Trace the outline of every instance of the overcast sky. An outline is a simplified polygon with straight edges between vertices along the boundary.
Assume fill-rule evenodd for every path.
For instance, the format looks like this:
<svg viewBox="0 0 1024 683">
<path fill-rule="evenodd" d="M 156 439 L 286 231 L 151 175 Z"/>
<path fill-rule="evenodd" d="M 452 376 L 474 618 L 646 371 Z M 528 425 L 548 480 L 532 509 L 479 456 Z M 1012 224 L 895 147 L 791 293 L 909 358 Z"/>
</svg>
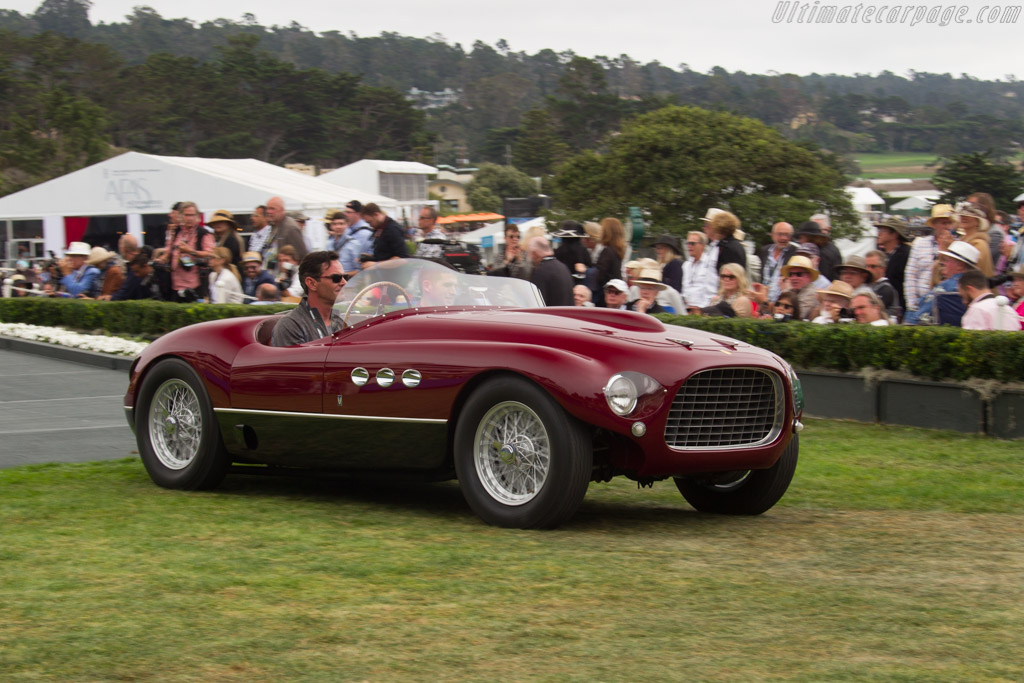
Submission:
<svg viewBox="0 0 1024 683">
<path fill-rule="evenodd" d="M 656 60 L 675 69 L 682 63 L 701 73 L 715 66 L 752 73 L 877 73 L 885 69 L 903 76 L 912 70 L 1004 80 L 1011 74 L 1023 78 L 1021 37 L 1024 21 L 1018 5 L 996 5 L 997 0 L 951 4 L 898 5 L 827 1 L 797 3 L 774 0 L 702 0 L 698 2 L 663 0 L 394 0 L 374 1 L 272 0 L 93 0 L 91 22 L 122 22 L 135 5 L 148 4 L 166 18 L 186 18 L 199 22 L 220 18 L 236 20 L 251 12 L 262 25 L 288 25 L 294 21 L 316 32 L 335 30 L 369 37 L 387 31 L 420 38 L 438 34 L 468 50 L 476 39 L 492 45 L 504 38 L 514 51 L 571 50 L 586 57 L 628 55 L 641 62 Z M 0 0 L 1 6 L 30 15 L 40 5 L 40 0 Z M 993 7 L 1016 8 L 1015 21 L 1004 22 L 1004 17 L 977 17 L 980 10 Z M 819 24 L 822 6 L 836 7 L 835 21 Z M 886 7 L 879 24 L 877 12 Z"/>
</svg>

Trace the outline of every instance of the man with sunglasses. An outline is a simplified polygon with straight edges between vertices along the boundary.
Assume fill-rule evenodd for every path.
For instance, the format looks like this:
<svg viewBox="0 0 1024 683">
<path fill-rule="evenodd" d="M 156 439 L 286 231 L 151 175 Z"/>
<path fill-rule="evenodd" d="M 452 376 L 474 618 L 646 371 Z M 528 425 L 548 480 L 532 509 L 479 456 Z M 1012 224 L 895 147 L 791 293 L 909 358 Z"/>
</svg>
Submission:
<svg viewBox="0 0 1024 683">
<path fill-rule="evenodd" d="M 800 319 L 805 320 L 811 320 L 818 315 L 819 305 L 816 282 L 820 274 L 807 256 L 798 254 L 791 257 L 780 273 L 787 286 L 796 293 L 800 312 Z"/>
<path fill-rule="evenodd" d="M 338 254 L 333 251 L 312 251 L 303 258 L 299 266 L 299 278 L 305 295 L 297 306 L 279 320 L 273 331 L 270 345 L 278 347 L 298 345 L 329 336 L 345 326 L 340 315 L 333 310 L 333 305 L 345 282 Z"/>
</svg>

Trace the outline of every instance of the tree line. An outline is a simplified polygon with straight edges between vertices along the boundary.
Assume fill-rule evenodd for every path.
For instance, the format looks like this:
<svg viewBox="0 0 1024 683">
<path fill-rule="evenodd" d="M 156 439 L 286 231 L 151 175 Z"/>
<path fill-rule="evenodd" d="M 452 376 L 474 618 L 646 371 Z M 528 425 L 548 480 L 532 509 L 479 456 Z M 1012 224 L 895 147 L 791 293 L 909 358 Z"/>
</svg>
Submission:
<svg viewBox="0 0 1024 683">
<path fill-rule="evenodd" d="M 317 69 L 330 74 L 355 74 L 363 85 L 405 92 L 414 87 L 431 92 L 448 88 L 462 92 L 458 104 L 426 114 L 425 127 L 433 136 L 430 153 L 435 163 L 456 163 L 459 158 L 506 163 L 519 147 L 520 164 L 551 168 L 531 150 L 556 141 L 555 159 L 583 151 L 624 119 L 669 104 L 689 105 L 756 118 L 793 140 L 813 141 L 835 153 L 909 151 L 949 155 L 991 148 L 998 155 L 1024 142 L 1024 84 L 1011 75 L 996 83 L 967 76 L 913 72 L 901 77 L 890 72 L 856 76 L 731 73 L 718 67 L 701 74 L 683 64 L 672 67 L 655 62 L 642 64 L 625 55 L 588 59 L 567 51 L 541 50 L 535 54 L 513 51 L 504 40 L 493 47 L 477 40 L 469 49 L 438 36 L 415 38 L 387 32 L 368 38 L 336 31 L 317 33 L 295 22 L 285 26 L 262 26 L 254 15 L 199 23 L 184 19 L 166 19 L 150 7 L 136 7 L 123 22 L 92 24 L 88 17 L 89 0 L 45 0 L 32 15 L 0 10 L 0 27 L 25 36 L 51 31 L 109 47 L 129 65 L 141 65 L 157 54 L 191 59 L 200 65 L 220 59 L 223 47 L 240 38 L 258 41 L 252 45 L 299 70 Z"/>
</svg>

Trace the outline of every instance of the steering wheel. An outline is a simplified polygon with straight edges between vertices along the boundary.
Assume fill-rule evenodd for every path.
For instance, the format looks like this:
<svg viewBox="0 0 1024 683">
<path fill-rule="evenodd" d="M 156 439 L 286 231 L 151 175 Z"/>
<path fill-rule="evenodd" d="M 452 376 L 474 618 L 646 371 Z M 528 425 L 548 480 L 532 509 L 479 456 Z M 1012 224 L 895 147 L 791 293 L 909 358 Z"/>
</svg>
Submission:
<svg viewBox="0 0 1024 683">
<path fill-rule="evenodd" d="M 403 287 L 391 281 L 380 281 L 368 285 L 358 292 L 348 306 L 344 315 L 343 320 L 345 326 L 348 326 L 350 316 L 353 312 L 356 305 L 367 293 L 377 288 L 383 289 L 373 316 L 380 315 L 384 304 L 384 291 L 389 288 L 393 288 L 405 298 L 406 306 L 412 309 L 412 299 Z"/>
</svg>

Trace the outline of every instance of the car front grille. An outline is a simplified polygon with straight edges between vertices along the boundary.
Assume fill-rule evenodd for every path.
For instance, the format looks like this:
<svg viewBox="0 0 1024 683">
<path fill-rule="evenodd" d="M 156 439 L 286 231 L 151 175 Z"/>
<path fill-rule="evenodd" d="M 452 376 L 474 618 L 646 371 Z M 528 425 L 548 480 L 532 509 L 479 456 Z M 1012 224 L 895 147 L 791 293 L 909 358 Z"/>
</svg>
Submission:
<svg viewBox="0 0 1024 683">
<path fill-rule="evenodd" d="M 697 449 L 747 447 L 771 442 L 781 430 L 785 407 L 782 380 L 776 373 L 756 368 L 721 368 L 702 371 L 694 374 L 681 386 L 672 403 L 665 431 L 666 445 L 678 449 Z"/>
</svg>

